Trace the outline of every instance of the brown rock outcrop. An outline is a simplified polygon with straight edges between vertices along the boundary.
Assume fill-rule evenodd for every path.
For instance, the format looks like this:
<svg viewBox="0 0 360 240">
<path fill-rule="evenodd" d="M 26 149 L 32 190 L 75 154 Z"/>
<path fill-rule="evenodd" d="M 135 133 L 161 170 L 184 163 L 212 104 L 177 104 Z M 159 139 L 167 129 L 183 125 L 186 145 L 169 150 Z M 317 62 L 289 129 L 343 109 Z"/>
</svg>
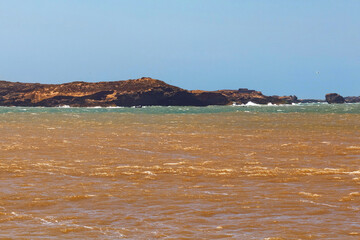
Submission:
<svg viewBox="0 0 360 240">
<path fill-rule="evenodd" d="M 58 106 L 62 105 L 77 106 L 125 106 L 148 105 L 179 105 L 202 106 L 205 105 L 192 94 L 185 90 L 174 86 L 169 85 L 162 81 L 149 78 L 143 78 L 139 79 L 123 81 L 88 83 L 90 82 L 74 82 L 62 84 L 44 84 L 14 83 L 4 81 L 0 82 L 0 105 L 5 106 Z"/>
<path fill-rule="evenodd" d="M 134 80 L 90 83 L 88 82 L 74 82 L 62 84 L 37 84 L 0 81 L 0 106 L 44 106 L 49 107 L 67 105 L 77 107 L 102 106 L 136 106 L 140 105 L 181 106 L 196 106 L 219 105 L 226 105 L 235 102 L 240 104 L 249 102 L 250 101 L 261 104 L 273 103 L 277 104 L 282 103 L 291 103 L 294 99 L 290 97 L 279 97 L 275 96 L 269 97 L 265 96 L 260 92 L 245 89 L 233 90 L 205 91 L 188 91 L 175 86 L 169 85 L 162 81 L 150 78 L 143 78 Z"/>
</svg>

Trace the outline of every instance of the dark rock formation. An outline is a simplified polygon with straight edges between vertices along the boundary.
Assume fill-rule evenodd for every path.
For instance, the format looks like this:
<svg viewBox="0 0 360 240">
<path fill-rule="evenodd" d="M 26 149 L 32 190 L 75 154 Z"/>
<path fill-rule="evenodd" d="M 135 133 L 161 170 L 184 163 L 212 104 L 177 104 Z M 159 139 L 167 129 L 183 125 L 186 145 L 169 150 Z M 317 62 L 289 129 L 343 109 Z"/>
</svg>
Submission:
<svg viewBox="0 0 360 240">
<path fill-rule="evenodd" d="M 226 105 L 235 102 L 240 104 L 249 102 L 250 101 L 261 104 L 266 104 L 270 102 L 275 104 L 286 103 L 291 103 L 297 100 L 295 96 L 286 97 L 270 96 L 272 97 L 265 96 L 260 92 L 246 89 L 232 90 L 206 91 L 188 91 L 175 86 L 169 85 L 162 81 L 149 78 L 143 78 L 134 80 L 107 82 L 98 82 L 94 83 L 84 82 L 74 82 L 62 84 L 37 84 L 0 81 L 0 106 L 44 106 L 49 107 L 67 105 L 77 107 L 102 106 L 144 106 L 149 105 L 172 106 L 196 106 L 219 105 Z"/>
<path fill-rule="evenodd" d="M 276 104 L 288 104 L 297 103 L 299 102 L 297 97 L 295 95 L 292 95 L 288 96 L 271 96 L 270 99 L 271 103 Z"/>
<path fill-rule="evenodd" d="M 325 99 L 326 97 L 326 101 L 330 104 L 341 104 L 345 102 L 345 99 L 340 95 L 336 93 L 328 93 L 330 94 L 326 94 Z"/>
<path fill-rule="evenodd" d="M 227 97 L 220 93 L 207 91 L 194 90 L 196 91 L 191 91 L 192 94 L 203 103 L 206 105 L 226 105 L 231 103 Z"/>
<path fill-rule="evenodd" d="M 299 99 L 299 102 L 302 103 L 320 103 L 325 102 L 325 100 L 315 99 Z"/>
<path fill-rule="evenodd" d="M 346 103 L 359 103 L 360 101 L 360 97 L 352 96 L 348 96 L 350 97 L 346 97 L 344 98 Z"/>
</svg>

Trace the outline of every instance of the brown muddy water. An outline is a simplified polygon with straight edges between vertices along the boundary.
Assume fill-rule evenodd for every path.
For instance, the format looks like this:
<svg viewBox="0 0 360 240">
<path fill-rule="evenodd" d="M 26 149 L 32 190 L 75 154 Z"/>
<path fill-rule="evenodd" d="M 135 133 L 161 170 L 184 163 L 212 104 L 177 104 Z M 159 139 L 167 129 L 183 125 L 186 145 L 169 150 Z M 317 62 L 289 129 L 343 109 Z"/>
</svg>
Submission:
<svg viewBox="0 0 360 240">
<path fill-rule="evenodd" d="M 244 111 L 201 114 L 166 114 L 99 112 L 24 112 L 0 113 L 0 238 L 29 239 L 292 239 L 360 239 L 360 114 L 308 113 L 273 113 Z"/>
</svg>

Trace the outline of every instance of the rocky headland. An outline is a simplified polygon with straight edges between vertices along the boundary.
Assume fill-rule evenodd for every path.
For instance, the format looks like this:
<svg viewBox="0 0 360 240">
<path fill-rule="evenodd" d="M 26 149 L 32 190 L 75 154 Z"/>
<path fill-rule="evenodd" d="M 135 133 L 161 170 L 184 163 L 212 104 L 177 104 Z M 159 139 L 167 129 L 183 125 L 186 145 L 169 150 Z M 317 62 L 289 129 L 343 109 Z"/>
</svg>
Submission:
<svg viewBox="0 0 360 240">
<path fill-rule="evenodd" d="M 150 78 L 142 78 L 133 80 L 89 83 L 91 82 L 75 82 L 59 84 L 22 83 L 18 82 L 0 81 L 0 106 L 36 106 L 53 107 L 66 105 L 75 107 L 112 106 L 147 106 L 151 105 L 168 106 L 201 106 L 214 105 L 245 104 L 251 101 L 258 104 L 290 104 L 298 101 L 296 96 L 266 96 L 258 91 L 245 89 L 231 90 L 206 91 L 196 90 L 190 91 L 174 86 L 168 84 L 162 81 Z"/>
</svg>

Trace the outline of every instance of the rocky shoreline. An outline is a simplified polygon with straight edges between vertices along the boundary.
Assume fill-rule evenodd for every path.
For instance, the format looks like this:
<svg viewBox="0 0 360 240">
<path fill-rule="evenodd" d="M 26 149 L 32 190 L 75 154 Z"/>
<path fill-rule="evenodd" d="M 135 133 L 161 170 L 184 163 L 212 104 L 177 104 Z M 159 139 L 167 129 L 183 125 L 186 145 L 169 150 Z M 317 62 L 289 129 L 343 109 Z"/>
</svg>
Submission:
<svg viewBox="0 0 360 240">
<path fill-rule="evenodd" d="M 18 82 L 0 81 L 0 106 L 27 106 L 56 107 L 65 105 L 75 107 L 90 107 L 99 106 L 103 107 L 120 106 L 128 107 L 135 106 L 149 106 L 153 105 L 164 106 L 199 106 L 218 105 L 247 104 L 249 101 L 257 104 L 280 104 L 307 103 L 328 102 L 329 104 L 338 103 L 353 103 L 360 102 L 360 97 L 343 97 L 336 93 L 326 94 L 325 100 L 313 99 L 299 99 L 295 96 L 267 96 L 258 91 L 242 88 L 235 90 L 220 90 L 214 91 L 192 90 L 187 90 L 171 85 L 159 80 L 144 77 L 144 78 L 121 81 L 101 82 L 90 83 L 88 82 L 74 82 L 57 84 L 22 83 Z"/>
<path fill-rule="evenodd" d="M 74 107 L 87 107 L 100 106 L 104 107 L 115 106 L 148 106 L 152 105 L 167 106 L 199 106 L 218 105 L 245 104 L 249 102 L 260 104 L 289 104 L 298 102 L 297 96 L 266 96 L 258 91 L 245 89 L 231 90 L 206 91 L 196 90 L 191 91 L 170 85 L 162 81 L 150 78 L 142 78 L 123 81 L 101 82 L 90 83 L 88 82 L 75 82 L 60 84 L 19 83 L 19 82 L 0 81 L 0 106 L 33 106 L 54 107 L 67 105 Z"/>
</svg>

